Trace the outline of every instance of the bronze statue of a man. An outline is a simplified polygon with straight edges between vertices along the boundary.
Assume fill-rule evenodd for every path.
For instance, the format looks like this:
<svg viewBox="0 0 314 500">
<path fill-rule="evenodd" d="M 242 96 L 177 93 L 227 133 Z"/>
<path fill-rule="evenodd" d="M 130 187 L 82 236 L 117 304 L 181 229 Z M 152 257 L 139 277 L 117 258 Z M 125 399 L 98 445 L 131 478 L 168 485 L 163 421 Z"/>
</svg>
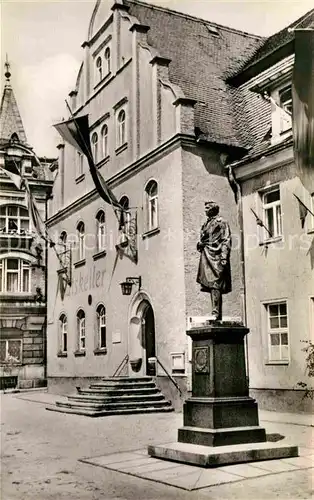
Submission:
<svg viewBox="0 0 314 500">
<path fill-rule="evenodd" d="M 207 217 L 206 221 L 202 226 L 200 234 L 200 240 L 197 244 L 197 250 L 201 253 L 197 277 L 197 281 L 201 286 L 201 290 L 211 294 L 212 308 L 212 315 L 216 321 L 222 319 L 222 295 L 230 292 L 231 288 L 230 252 L 231 250 L 231 232 L 228 223 L 219 216 L 219 206 L 213 201 L 205 202 L 205 213 Z"/>
</svg>

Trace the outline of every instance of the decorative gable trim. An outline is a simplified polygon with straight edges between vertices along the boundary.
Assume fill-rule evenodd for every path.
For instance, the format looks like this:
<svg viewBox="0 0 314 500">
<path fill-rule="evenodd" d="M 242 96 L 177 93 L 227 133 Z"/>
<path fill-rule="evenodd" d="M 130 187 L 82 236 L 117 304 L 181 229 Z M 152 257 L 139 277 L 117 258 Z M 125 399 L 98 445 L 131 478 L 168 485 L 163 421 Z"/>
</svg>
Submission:
<svg viewBox="0 0 314 500">
<path fill-rule="evenodd" d="M 292 79 L 292 74 L 294 62 L 294 55 L 291 55 L 263 72 L 259 75 L 242 86 L 242 88 L 247 88 L 252 91 L 260 93 L 278 86 L 282 84 L 286 80 Z"/>
</svg>

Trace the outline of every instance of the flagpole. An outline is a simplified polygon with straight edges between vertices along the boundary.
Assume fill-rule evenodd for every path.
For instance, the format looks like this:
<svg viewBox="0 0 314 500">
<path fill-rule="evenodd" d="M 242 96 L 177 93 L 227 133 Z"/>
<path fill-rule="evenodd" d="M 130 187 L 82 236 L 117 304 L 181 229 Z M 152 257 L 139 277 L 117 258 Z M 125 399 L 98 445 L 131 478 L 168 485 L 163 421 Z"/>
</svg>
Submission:
<svg viewBox="0 0 314 500">
<path fill-rule="evenodd" d="M 66 99 L 65 101 L 66 105 L 72 119 L 75 125 L 77 131 L 82 141 L 86 148 L 85 148 L 88 153 L 89 159 L 93 161 L 94 163 L 94 160 L 90 153 L 89 148 L 88 148 L 85 140 L 77 124 L 76 120 L 68 103 Z M 117 211 L 112 202 L 112 200 L 110 196 L 108 196 L 110 203 L 115 214 L 117 218 L 117 220 L 119 220 L 119 216 L 117 213 Z"/>
<path fill-rule="evenodd" d="M 263 222 L 258 216 L 252 208 L 251 209 L 251 210 L 256 219 L 257 226 L 258 224 L 259 226 L 264 228 L 268 233 L 271 238 L 273 236 L 271 232 Z"/>
<path fill-rule="evenodd" d="M 298 201 L 307 211 L 308 212 L 314 217 L 314 213 L 308 208 L 296 194 L 292 193 Z"/>
</svg>

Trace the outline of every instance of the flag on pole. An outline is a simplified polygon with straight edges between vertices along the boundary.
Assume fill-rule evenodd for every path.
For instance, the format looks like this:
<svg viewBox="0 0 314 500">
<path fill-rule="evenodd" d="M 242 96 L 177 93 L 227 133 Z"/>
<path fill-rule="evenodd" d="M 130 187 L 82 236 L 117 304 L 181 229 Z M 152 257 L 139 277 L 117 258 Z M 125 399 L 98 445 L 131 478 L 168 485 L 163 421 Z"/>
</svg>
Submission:
<svg viewBox="0 0 314 500">
<path fill-rule="evenodd" d="M 76 149 L 86 156 L 88 161 L 90 171 L 96 188 L 99 194 L 103 199 L 106 202 L 110 204 L 114 207 L 121 208 L 121 207 L 117 199 L 101 175 L 94 162 L 91 148 L 89 132 L 89 128 L 88 115 L 84 115 L 64 122 L 59 123 L 54 126 L 64 140 L 70 144 Z"/>
<path fill-rule="evenodd" d="M 314 167 L 314 29 L 295 29 L 295 57 L 292 86 L 293 108 L 293 122 L 294 150 L 295 160 L 299 171 L 303 172 L 308 167 Z"/>
<path fill-rule="evenodd" d="M 19 169 L 15 162 L 10 163 L 2 166 L 0 166 L 0 171 L 6 174 L 13 182 L 19 191 L 20 190 L 21 190 L 23 183 L 23 177 L 22 177 Z"/>
<path fill-rule="evenodd" d="M 312 216 L 314 216 L 313 212 L 304 204 L 298 196 L 293 193 L 298 202 L 299 206 L 299 214 L 301 222 L 301 227 L 304 228 L 305 222 L 306 217 L 309 212 Z"/>
</svg>

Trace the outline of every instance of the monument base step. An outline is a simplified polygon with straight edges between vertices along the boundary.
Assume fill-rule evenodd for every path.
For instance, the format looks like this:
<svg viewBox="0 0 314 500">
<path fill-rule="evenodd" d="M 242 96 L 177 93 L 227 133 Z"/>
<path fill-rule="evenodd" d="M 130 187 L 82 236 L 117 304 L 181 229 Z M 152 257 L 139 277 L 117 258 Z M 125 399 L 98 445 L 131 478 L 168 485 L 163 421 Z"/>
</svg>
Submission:
<svg viewBox="0 0 314 500">
<path fill-rule="evenodd" d="M 209 446 L 222 446 L 239 444 L 244 443 L 249 443 L 266 442 L 266 430 L 258 426 L 237 427 L 213 429 L 188 426 L 185 426 L 178 429 L 178 442 Z"/>
<path fill-rule="evenodd" d="M 148 445 L 148 453 L 151 457 L 209 468 L 218 466 L 259 461 L 280 459 L 294 457 L 298 457 L 298 447 L 291 445 L 265 442 L 261 443 L 250 443 L 226 446 L 214 447 L 178 442 L 167 444 L 165 445 Z"/>
</svg>

